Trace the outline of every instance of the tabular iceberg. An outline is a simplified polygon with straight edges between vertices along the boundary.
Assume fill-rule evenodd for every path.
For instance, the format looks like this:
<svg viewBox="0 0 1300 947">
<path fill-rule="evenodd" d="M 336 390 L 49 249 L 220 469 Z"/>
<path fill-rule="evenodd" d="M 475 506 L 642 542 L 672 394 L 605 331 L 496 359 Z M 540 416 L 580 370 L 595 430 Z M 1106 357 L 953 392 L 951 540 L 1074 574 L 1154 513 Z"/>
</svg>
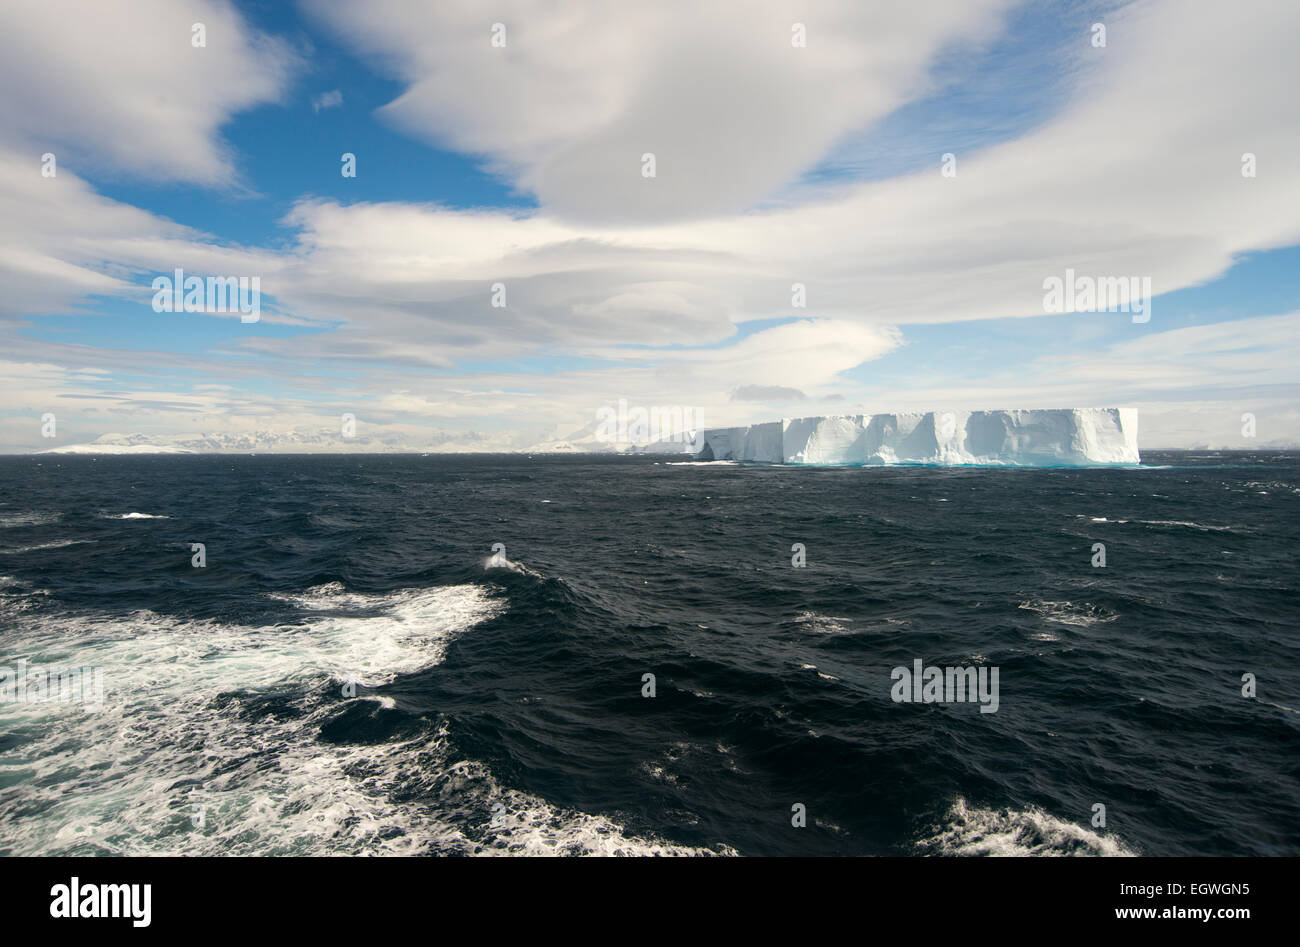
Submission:
<svg viewBox="0 0 1300 947">
<path fill-rule="evenodd" d="M 797 418 L 697 433 L 693 450 L 699 460 L 727 460 L 796 465 L 878 465 L 903 464 L 1023 466 L 1086 466 L 1133 465 L 1140 462 L 1137 440 L 1137 410 L 1132 408 L 955 411 Z"/>
</svg>

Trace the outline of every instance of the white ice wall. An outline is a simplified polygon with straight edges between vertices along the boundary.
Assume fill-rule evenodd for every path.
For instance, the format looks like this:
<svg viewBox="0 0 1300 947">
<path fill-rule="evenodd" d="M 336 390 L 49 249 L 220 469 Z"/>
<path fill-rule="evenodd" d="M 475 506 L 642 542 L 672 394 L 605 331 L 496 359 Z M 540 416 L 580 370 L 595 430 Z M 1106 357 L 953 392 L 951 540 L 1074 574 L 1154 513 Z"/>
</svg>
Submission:
<svg viewBox="0 0 1300 947">
<path fill-rule="evenodd" d="M 927 464 L 955 465 L 960 464 L 1044 466 L 1085 466 L 1139 463 L 1136 409 L 1101 408 L 982 411 L 952 411 L 800 418 L 741 427 L 700 432 L 696 443 L 700 455 L 714 459 L 772 463 L 834 465 Z"/>
<path fill-rule="evenodd" d="M 741 460 L 768 463 L 783 463 L 782 436 L 783 422 L 775 421 L 747 426 L 702 432 L 697 440 L 699 452 L 716 460 Z"/>
</svg>

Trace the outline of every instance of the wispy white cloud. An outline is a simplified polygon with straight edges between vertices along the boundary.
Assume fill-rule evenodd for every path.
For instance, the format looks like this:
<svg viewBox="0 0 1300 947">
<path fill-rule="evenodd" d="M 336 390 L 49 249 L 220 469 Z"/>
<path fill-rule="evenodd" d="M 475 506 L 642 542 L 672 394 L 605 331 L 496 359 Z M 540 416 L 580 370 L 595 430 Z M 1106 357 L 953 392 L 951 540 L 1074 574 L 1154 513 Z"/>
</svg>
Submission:
<svg viewBox="0 0 1300 947">
<path fill-rule="evenodd" d="M 159 182 L 181 181 L 225 187 L 236 182 L 235 163 L 218 130 L 233 114 L 253 106 L 279 100 L 301 60 L 286 43 L 254 31 L 227 0 L 133 0 L 128 4 L 66 0 L 0 3 L 0 111 L 0 144 L 28 157 L 34 169 L 43 153 L 54 153 L 62 167 L 72 171 L 89 167 Z"/>
<path fill-rule="evenodd" d="M 343 96 L 340 90 L 335 89 L 327 92 L 321 93 L 312 97 L 312 103 L 313 111 L 318 113 L 322 110 L 340 106 L 343 104 Z"/>
<path fill-rule="evenodd" d="M 814 5 L 762 0 L 738 7 L 728 0 L 681 0 L 609 6 L 571 0 L 507 0 L 488 11 L 476 4 L 380 0 L 361 6 L 310 1 L 306 6 L 382 69 L 408 83 L 405 92 L 380 113 L 398 126 L 432 143 L 483 156 L 491 167 L 537 195 L 552 212 L 570 218 L 607 222 L 676 219 L 742 211 L 815 163 L 844 135 L 867 126 L 925 89 L 927 63 L 948 43 L 980 43 L 1001 29 L 1003 15 L 1015 0 L 933 0 L 863 4 L 854 0 L 822 0 Z M 654 152 L 657 176 L 652 182 L 641 176 L 641 157 Z M 806 46 L 794 46 L 796 23 L 805 30 Z"/>
</svg>

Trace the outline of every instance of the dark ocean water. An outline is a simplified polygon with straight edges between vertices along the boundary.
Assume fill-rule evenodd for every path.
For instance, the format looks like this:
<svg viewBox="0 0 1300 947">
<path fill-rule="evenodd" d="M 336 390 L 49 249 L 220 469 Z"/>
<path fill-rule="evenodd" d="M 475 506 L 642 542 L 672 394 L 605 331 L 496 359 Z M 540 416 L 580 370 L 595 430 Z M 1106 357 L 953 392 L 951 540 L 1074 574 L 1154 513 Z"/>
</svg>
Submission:
<svg viewBox="0 0 1300 947">
<path fill-rule="evenodd" d="M 96 712 L 74 702 L 0 703 L 0 854 L 712 852 L 748 854 L 1300 854 L 1300 454 L 1146 452 L 1143 469 L 809 468 L 668 464 L 664 458 L 334 456 L 0 457 L 0 663 L 103 668 L 104 703 Z M 893 702 L 891 669 L 913 663 L 999 668 L 999 706 Z M 191 566 L 191 543 L 206 544 L 206 568 Z M 805 544 L 807 567 L 791 566 L 793 543 Z M 643 674 L 656 674 L 657 696 L 642 697 Z M 1256 675 L 1257 698 L 1242 696 L 1244 673 Z M 807 826 L 792 827 L 792 805 L 806 806 Z M 1096 542 L 1105 543 L 1106 567 L 1091 566 Z M 1096 803 L 1106 806 L 1106 827 L 1091 824 Z"/>
</svg>

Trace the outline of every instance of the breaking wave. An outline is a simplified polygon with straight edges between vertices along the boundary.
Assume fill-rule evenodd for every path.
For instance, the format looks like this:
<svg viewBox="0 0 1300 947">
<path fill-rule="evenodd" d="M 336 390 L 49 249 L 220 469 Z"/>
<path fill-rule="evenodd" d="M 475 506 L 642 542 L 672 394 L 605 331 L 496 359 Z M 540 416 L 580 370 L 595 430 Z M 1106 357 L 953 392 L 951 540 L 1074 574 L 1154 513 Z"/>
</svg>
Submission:
<svg viewBox="0 0 1300 947">
<path fill-rule="evenodd" d="M 0 851 L 10 855 L 157 854 L 600 854 L 657 855 L 696 854 L 698 850 L 628 835 L 612 819 L 552 806 L 540 798 L 502 786 L 483 763 L 458 757 L 440 720 L 433 733 L 369 744 L 337 743 L 321 737 L 342 717 L 404 714 L 396 698 L 355 693 L 355 686 L 376 687 L 442 662 L 449 640 L 498 614 L 505 605 L 485 586 L 466 584 L 365 596 L 331 583 L 286 597 L 305 612 L 300 623 L 255 627 L 175 618 L 143 610 L 123 617 L 44 615 L 6 639 L 8 661 L 105 669 L 105 703 L 98 712 L 70 703 L 0 703 L 0 729 L 15 737 L 0 766 Z"/>
<path fill-rule="evenodd" d="M 995 810 L 972 807 L 959 797 L 946 815 L 943 824 L 932 829 L 932 833 L 917 842 L 918 852 L 929 855 L 1014 857 L 1019 856 L 1132 856 L 1137 854 L 1117 840 L 1055 817 L 1035 808 L 1018 811 L 1010 809 Z"/>
<path fill-rule="evenodd" d="M 1083 627 L 1115 621 L 1119 617 L 1117 613 L 1103 607 L 1087 603 L 1075 603 L 1068 601 L 1049 601 L 1034 600 L 1019 603 L 1019 608 L 1033 612 L 1048 621 L 1060 624 Z"/>
</svg>

